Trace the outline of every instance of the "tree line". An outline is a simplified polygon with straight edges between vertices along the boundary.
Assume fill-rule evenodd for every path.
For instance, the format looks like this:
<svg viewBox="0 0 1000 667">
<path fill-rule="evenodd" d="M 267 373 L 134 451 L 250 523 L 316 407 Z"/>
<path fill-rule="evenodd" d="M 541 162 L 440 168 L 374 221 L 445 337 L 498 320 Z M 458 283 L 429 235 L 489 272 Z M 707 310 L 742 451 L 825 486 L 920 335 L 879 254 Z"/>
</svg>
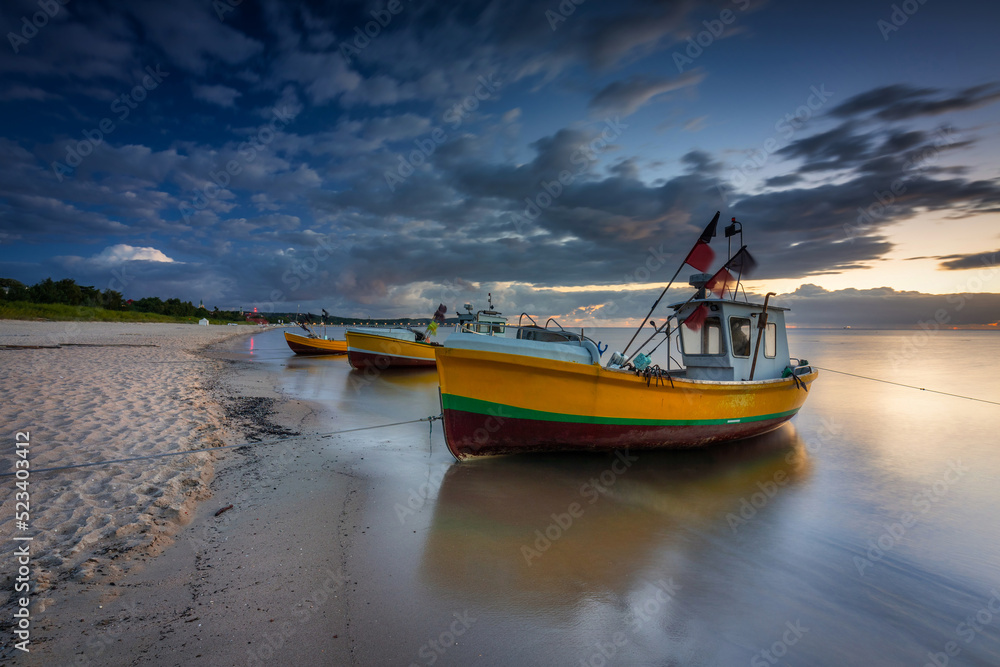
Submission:
<svg viewBox="0 0 1000 667">
<path fill-rule="evenodd" d="M 182 317 L 206 317 L 210 315 L 214 318 L 237 321 L 244 319 L 239 313 L 232 311 L 220 311 L 217 307 L 212 311 L 175 298 L 163 300 L 158 297 L 147 297 L 137 300 L 126 302 L 121 293 L 111 289 L 99 290 L 92 286 L 77 285 L 73 279 L 54 280 L 48 278 L 30 286 L 9 278 L 0 278 L 0 300 L 27 302 L 42 304 L 60 304 L 77 307 L 91 307 L 117 311 L 130 311 Z"/>
</svg>

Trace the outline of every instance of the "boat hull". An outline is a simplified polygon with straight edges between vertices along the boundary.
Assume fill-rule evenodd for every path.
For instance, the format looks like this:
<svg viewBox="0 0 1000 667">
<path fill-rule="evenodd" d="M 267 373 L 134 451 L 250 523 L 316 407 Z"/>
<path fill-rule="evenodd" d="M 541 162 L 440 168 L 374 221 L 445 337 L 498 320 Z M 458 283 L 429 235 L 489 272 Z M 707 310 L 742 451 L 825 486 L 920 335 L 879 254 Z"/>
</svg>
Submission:
<svg viewBox="0 0 1000 667">
<path fill-rule="evenodd" d="M 322 355 L 343 354 L 347 353 L 347 341 L 326 340 L 306 337 L 284 332 L 286 342 L 291 350 L 295 353 L 301 355 Z"/>
<path fill-rule="evenodd" d="M 535 451 L 685 448 L 750 437 L 772 431 L 795 415 L 806 399 L 808 385 L 819 375 L 815 371 L 799 377 L 751 382 L 725 382 L 678 379 L 658 385 L 634 374 L 586 364 L 480 350 L 445 348 L 438 353 L 438 367 L 446 443 L 455 458 Z"/>
<path fill-rule="evenodd" d="M 404 367 L 432 367 L 436 365 L 436 352 L 441 349 L 440 345 L 410 341 L 367 333 L 348 331 L 346 335 L 348 360 L 352 367 L 359 370 L 364 370 L 368 368 L 382 369 Z"/>
</svg>

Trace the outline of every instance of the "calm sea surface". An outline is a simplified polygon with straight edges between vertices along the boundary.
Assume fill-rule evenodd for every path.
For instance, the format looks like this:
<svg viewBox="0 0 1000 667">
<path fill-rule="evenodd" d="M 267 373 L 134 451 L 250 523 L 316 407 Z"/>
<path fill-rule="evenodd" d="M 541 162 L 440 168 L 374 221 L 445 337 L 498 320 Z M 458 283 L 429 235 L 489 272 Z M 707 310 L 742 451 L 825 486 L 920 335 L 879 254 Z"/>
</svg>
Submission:
<svg viewBox="0 0 1000 667">
<path fill-rule="evenodd" d="M 331 438 L 329 470 L 348 471 L 359 479 L 350 503 L 361 503 L 363 526 L 340 526 L 348 574 L 357 582 L 348 592 L 350 636 L 359 664 L 514 665 L 1000 665 L 1000 405 L 978 402 L 822 371 L 804 407 L 788 426 L 761 438 L 693 452 L 652 452 L 622 458 L 611 455 L 524 456 L 455 463 L 443 443 L 440 423 L 404 425 Z M 790 330 L 791 353 L 821 367 L 1000 402 L 1000 336 L 992 332 L 890 332 Z M 277 330 L 247 338 L 243 354 L 275 373 L 288 396 L 320 405 L 322 432 L 399 421 L 439 414 L 436 371 L 385 372 L 373 378 L 350 370 L 345 358 L 294 358 Z M 621 350 L 632 331 L 589 328 L 587 334 Z M 665 365 L 662 347 L 653 361 Z"/>
</svg>

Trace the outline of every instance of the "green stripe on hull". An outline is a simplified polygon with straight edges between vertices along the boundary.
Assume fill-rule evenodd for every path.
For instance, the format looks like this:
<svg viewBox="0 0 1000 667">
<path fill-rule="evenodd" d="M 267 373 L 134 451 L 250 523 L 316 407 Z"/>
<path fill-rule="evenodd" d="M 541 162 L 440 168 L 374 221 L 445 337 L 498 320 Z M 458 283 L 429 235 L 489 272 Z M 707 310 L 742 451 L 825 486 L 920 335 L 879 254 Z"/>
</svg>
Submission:
<svg viewBox="0 0 1000 667">
<path fill-rule="evenodd" d="M 641 419 L 606 417 L 557 413 L 515 407 L 493 402 L 447 394 L 442 394 L 443 409 L 454 410 L 507 418 L 559 422 L 591 424 L 659 426 L 716 425 L 744 423 L 769 420 L 793 416 L 798 412 L 798 408 L 784 412 L 731 419 Z"/>
</svg>

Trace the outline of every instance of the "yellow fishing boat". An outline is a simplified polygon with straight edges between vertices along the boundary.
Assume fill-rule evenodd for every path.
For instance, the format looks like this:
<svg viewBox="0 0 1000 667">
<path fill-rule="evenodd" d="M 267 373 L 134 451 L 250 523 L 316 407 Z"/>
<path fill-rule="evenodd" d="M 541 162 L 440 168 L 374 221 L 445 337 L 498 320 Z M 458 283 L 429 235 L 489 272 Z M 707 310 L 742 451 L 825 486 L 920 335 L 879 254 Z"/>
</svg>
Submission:
<svg viewBox="0 0 1000 667">
<path fill-rule="evenodd" d="M 441 344 L 428 341 L 426 335 L 421 332 L 405 328 L 380 329 L 372 328 L 353 328 L 346 331 L 347 354 L 350 365 L 354 368 L 361 370 L 371 367 L 381 370 L 392 367 L 427 367 L 434 366 L 436 362 L 436 352 L 441 349 Z"/>
<path fill-rule="evenodd" d="M 327 340 L 316 337 L 310 337 L 284 332 L 286 342 L 291 350 L 297 354 L 302 355 L 322 355 L 347 354 L 347 340 Z"/>
<path fill-rule="evenodd" d="M 804 361 L 789 359 L 784 308 L 769 306 L 770 293 L 763 304 L 707 296 L 706 290 L 723 293 L 730 287 L 719 275 L 732 276 L 726 269 L 749 265 L 752 261 L 744 246 L 716 275 L 698 274 L 690 282 L 699 291 L 685 302 L 673 304 L 673 315 L 651 336 L 679 337 L 684 368 L 662 369 L 651 364 L 650 356 L 636 353 L 628 357 L 616 352 L 604 366 L 596 344 L 581 333 L 534 325 L 519 328 L 516 340 L 455 332 L 438 352 L 438 369 L 446 444 L 458 460 L 472 456 L 546 450 L 585 450 L 695 447 L 767 433 L 792 418 L 801 408 L 818 373 Z"/>
</svg>

